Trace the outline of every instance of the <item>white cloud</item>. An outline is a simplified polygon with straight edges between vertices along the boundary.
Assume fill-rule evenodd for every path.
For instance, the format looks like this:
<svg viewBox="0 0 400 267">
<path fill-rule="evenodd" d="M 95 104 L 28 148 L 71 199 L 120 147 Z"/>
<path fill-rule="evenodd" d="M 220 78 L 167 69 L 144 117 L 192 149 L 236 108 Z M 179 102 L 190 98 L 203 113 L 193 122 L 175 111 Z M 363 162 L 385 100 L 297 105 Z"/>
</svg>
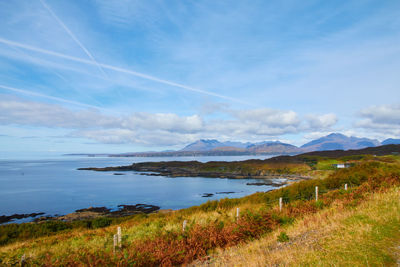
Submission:
<svg viewBox="0 0 400 267">
<path fill-rule="evenodd" d="M 29 101 L 23 101 L 13 98 L 4 98 L 0 102 L 0 124 L 12 124 L 38 126 L 54 128 L 54 127 L 65 128 L 85 128 L 102 127 L 107 128 L 116 127 L 121 123 L 120 119 L 104 115 L 93 109 L 74 111 L 57 105 L 41 103 Z"/>
<path fill-rule="evenodd" d="M 225 111 L 233 118 L 218 119 L 212 120 L 205 123 L 204 132 L 209 134 L 214 133 L 217 139 L 221 135 L 230 137 L 230 139 L 243 139 L 247 140 L 274 137 L 285 134 L 298 132 L 301 122 L 298 114 L 293 111 L 276 110 L 268 108 L 264 108 L 260 109 L 240 110 L 234 110 L 230 109 Z"/>
<path fill-rule="evenodd" d="M 275 126 L 278 127 L 297 126 L 300 122 L 297 114 L 293 111 L 285 111 L 275 110 L 267 108 L 260 109 L 255 109 L 251 110 L 239 111 L 234 112 L 234 116 L 235 116 L 240 120 L 246 122 L 255 122 L 268 125 L 268 126 L 273 127 Z"/>
<path fill-rule="evenodd" d="M 379 124 L 391 124 L 400 125 L 400 105 L 383 105 L 379 106 L 373 106 L 362 110 L 361 112 L 361 116 L 366 118 L 370 120 L 371 122 Z"/>
<path fill-rule="evenodd" d="M 143 131 L 139 130 L 137 131 L 126 129 L 103 129 L 101 130 L 86 130 L 76 131 L 72 132 L 69 136 L 78 138 L 83 137 L 89 139 L 94 140 L 100 143 L 109 144 L 137 144 L 146 146 L 150 147 L 165 146 L 169 146 L 180 145 L 192 142 L 199 139 L 199 136 L 191 134 L 185 134 L 174 132 L 156 130 L 154 131 Z"/>
<path fill-rule="evenodd" d="M 386 136 L 400 136 L 400 105 L 381 105 L 379 106 L 372 106 L 361 110 L 360 115 L 362 119 L 356 122 L 355 125 L 356 127 L 371 131 L 382 133 L 386 134 Z"/>
<path fill-rule="evenodd" d="M 245 138 L 251 136 L 263 136 L 265 137 L 282 135 L 284 134 L 297 132 L 298 128 L 294 125 L 277 126 L 273 125 L 269 125 L 262 122 L 253 121 L 231 120 L 218 120 L 210 122 L 206 126 L 206 131 L 209 133 L 222 134 L 230 136 Z"/>
<path fill-rule="evenodd" d="M 179 132 L 191 132 L 200 131 L 203 126 L 203 122 L 201 117 L 197 115 L 182 117 L 172 113 L 156 113 L 154 114 L 142 112 L 137 112 L 125 119 L 122 126 L 129 129 L 142 128 L 148 130 L 156 129 L 163 130 Z"/>
<path fill-rule="evenodd" d="M 315 129 L 324 129 L 329 128 L 333 126 L 337 123 L 338 120 L 336 115 L 332 113 L 327 114 L 321 115 L 310 114 L 306 116 L 307 121 L 310 128 Z"/>
<path fill-rule="evenodd" d="M 231 140 L 259 140 L 273 138 L 286 134 L 293 134 L 327 128 L 336 123 L 336 116 L 332 114 L 307 116 L 304 120 L 294 111 L 276 110 L 267 108 L 251 110 L 227 110 L 224 118 L 208 120 L 199 115 L 182 116 L 172 113 L 159 113 L 137 112 L 127 115 L 106 115 L 95 109 L 73 110 L 58 105 L 28 101 L 13 97 L 4 96 L 0 101 L 0 124 L 7 125 L 27 125 L 72 130 L 70 137 L 84 137 L 102 143 L 109 143 L 113 144 L 126 143 L 139 144 L 151 146 L 158 145 L 171 145 L 184 144 L 200 138 L 213 138 Z"/>
<path fill-rule="evenodd" d="M 101 128 L 110 129 L 110 128 L 133 129 L 156 130 L 164 130 L 184 133 L 198 131 L 202 129 L 203 125 L 202 119 L 197 115 L 183 117 L 170 113 L 153 113 L 138 112 L 128 116 L 111 116 L 105 115 L 94 109 L 80 110 L 72 110 L 56 105 L 29 101 L 25 101 L 15 98 L 10 98 L 4 97 L 0 102 L 0 123 L 5 124 L 13 124 L 28 125 L 49 127 L 72 128 L 70 129 Z"/>
<path fill-rule="evenodd" d="M 295 134 L 301 132 L 306 132 L 318 130 L 328 130 L 337 123 L 337 118 L 335 114 L 313 115 L 309 115 L 302 119 L 295 111 L 273 110 L 275 109 L 263 108 L 265 109 L 241 110 L 230 111 L 230 114 L 236 119 L 232 120 L 218 120 L 208 123 L 206 127 L 208 132 L 213 132 L 247 138 L 254 136 L 274 137 L 286 134 Z"/>
<path fill-rule="evenodd" d="M 94 140 L 100 143 L 109 144 L 133 143 L 138 143 L 138 141 L 135 137 L 135 132 L 131 130 L 125 129 L 108 129 L 104 130 L 84 130 L 76 131 L 72 132 L 69 136 L 74 137 L 83 137 L 89 139 Z"/>
</svg>

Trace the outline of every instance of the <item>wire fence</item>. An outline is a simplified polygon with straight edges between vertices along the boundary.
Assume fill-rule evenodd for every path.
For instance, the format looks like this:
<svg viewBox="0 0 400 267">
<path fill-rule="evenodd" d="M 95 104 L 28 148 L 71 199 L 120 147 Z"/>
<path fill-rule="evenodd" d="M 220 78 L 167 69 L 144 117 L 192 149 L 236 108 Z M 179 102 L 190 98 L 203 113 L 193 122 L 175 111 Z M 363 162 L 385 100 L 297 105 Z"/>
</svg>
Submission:
<svg viewBox="0 0 400 267">
<path fill-rule="evenodd" d="M 306 201 L 310 201 L 313 200 L 318 201 L 318 195 L 322 195 L 337 189 L 342 189 L 342 188 L 347 191 L 349 186 L 345 183 L 344 187 L 336 188 L 334 188 L 330 190 L 325 189 L 321 190 L 316 185 L 314 194 L 307 196 L 298 196 L 290 198 L 291 197 L 286 197 L 282 196 L 277 199 L 270 200 L 263 203 L 265 204 L 272 207 L 272 206 L 279 205 L 279 211 L 281 212 L 283 208 L 283 204 L 287 204 L 291 202 L 302 200 Z M 118 226 L 117 231 L 117 235 L 116 233 L 113 237 L 113 248 L 114 254 L 118 248 L 121 249 L 122 247 L 122 234 L 121 227 Z M 188 221 L 185 219 L 182 223 L 182 232 L 185 232 L 187 228 Z M 236 221 L 238 221 L 240 217 L 240 208 L 238 207 L 236 208 L 235 217 Z"/>
<path fill-rule="evenodd" d="M 318 189 L 313 194 L 305 196 L 300 195 L 293 197 L 282 196 L 277 199 L 273 199 L 265 202 L 263 202 L 267 205 L 273 206 L 277 204 L 280 198 L 281 199 L 282 199 L 283 204 L 287 204 L 294 201 L 301 200 L 309 201 L 311 200 L 315 200 L 317 195 L 321 196 L 322 195 L 335 190 L 342 189 L 342 187 L 338 188 L 334 188 L 330 190 L 326 189 L 320 190 L 317 185 L 317 187 Z M 346 183 L 343 188 L 343 189 L 347 191 L 350 188 Z"/>
</svg>

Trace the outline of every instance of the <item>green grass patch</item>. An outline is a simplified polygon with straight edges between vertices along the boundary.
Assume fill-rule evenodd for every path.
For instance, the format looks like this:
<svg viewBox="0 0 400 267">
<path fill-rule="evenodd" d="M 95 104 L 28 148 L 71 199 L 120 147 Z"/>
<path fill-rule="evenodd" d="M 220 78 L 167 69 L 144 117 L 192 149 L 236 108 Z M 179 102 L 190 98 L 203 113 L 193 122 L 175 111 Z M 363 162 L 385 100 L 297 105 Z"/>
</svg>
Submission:
<svg viewBox="0 0 400 267">
<path fill-rule="evenodd" d="M 277 241 L 282 243 L 284 242 L 288 242 L 289 240 L 289 236 L 285 233 L 287 232 L 281 232 L 277 238 Z"/>
</svg>

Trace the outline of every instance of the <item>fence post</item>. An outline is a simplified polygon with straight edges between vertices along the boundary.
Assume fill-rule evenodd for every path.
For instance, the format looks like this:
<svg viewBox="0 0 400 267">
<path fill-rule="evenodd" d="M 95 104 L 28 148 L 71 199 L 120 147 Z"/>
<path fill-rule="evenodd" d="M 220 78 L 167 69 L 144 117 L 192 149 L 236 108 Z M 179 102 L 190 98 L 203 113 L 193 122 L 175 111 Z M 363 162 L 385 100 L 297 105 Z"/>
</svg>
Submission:
<svg viewBox="0 0 400 267">
<path fill-rule="evenodd" d="M 238 221 L 240 212 L 239 208 L 237 208 L 236 213 L 236 218 Z"/>
<path fill-rule="evenodd" d="M 116 248 L 118 240 L 118 238 L 117 234 L 114 234 L 113 237 L 113 253 L 115 253 L 116 252 Z"/>
<path fill-rule="evenodd" d="M 315 189 L 315 198 L 317 202 L 318 200 L 318 186 L 316 186 Z"/>
<path fill-rule="evenodd" d="M 24 266 L 26 266 L 26 257 L 24 253 L 21 257 L 20 265 L 23 267 Z"/>
<path fill-rule="evenodd" d="M 184 220 L 183 223 L 183 231 L 185 231 L 187 223 L 187 220 Z"/>
<path fill-rule="evenodd" d="M 282 197 L 280 197 L 279 200 L 279 210 L 281 213 L 282 209 Z"/>
<path fill-rule="evenodd" d="M 117 228 L 118 242 L 119 248 L 122 248 L 122 238 L 121 227 L 119 227 Z"/>
<path fill-rule="evenodd" d="M 346 183 L 344 186 L 345 191 L 346 189 L 346 192 L 348 187 Z"/>
</svg>

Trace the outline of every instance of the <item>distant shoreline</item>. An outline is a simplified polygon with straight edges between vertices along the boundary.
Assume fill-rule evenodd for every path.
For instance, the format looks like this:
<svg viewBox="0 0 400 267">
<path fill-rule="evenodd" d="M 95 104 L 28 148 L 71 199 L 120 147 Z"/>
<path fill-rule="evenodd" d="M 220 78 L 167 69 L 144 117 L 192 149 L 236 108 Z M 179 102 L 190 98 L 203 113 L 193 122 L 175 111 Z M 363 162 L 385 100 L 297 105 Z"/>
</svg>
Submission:
<svg viewBox="0 0 400 267">
<path fill-rule="evenodd" d="M 157 157 L 193 157 L 222 156 L 220 157 L 227 156 L 270 156 L 270 157 L 282 155 L 282 154 L 289 155 L 296 155 L 299 153 L 259 153 L 241 152 L 235 151 L 237 152 L 227 151 L 190 151 L 192 152 L 184 151 L 179 151 L 175 152 L 148 152 L 126 153 L 119 154 L 105 153 L 78 153 L 64 154 L 61 156 L 76 156 L 99 157 Z"/>
<path fill-rule="evenodd" d="M 220 172 L 216 171 L 208 171 L 200 169 L 202 168 L 206 168 L 208 163 L 201 163 L 196 161 L 182 162 L 178 162 L 153 162 L 135 163 L 131 165 L 111 167 L 104 167 L 100 168 L 96 167 L 78 168 L 78 170 L 85 170 L 105 172 L 119 172 L 132 171 L 139 172 L 140 175 L 155 176 L 163 176 L 175 178 L 178 177 L 191 177 L 214 178 L 241 179 L 257 179 L 269 181 L 276 179 L 286 179 L 291 181 L 295 181 L 311 179 L 312 177 L 308 176 L 304 176 L 297 174 L 289 174 L 268 173 L 264 174 L 259 171 L 255 173 L 231 172 L 223 171 Z M 286 182 L 282 183 L 278 182 L 275 183 L 271 182 L 271 186 L 275 184 L 279 186 L 286 184 Z M 227 162 L 219 162 L 217 163 L 222 166 L 218 168 L 225 168 L 223 164 L 230 164 Z M 123 173 L 114 173 L 114 175 L 123 175 Z M 240 162 L 235 162 L 236 164 L 240 164 Z"/>
</svg>

